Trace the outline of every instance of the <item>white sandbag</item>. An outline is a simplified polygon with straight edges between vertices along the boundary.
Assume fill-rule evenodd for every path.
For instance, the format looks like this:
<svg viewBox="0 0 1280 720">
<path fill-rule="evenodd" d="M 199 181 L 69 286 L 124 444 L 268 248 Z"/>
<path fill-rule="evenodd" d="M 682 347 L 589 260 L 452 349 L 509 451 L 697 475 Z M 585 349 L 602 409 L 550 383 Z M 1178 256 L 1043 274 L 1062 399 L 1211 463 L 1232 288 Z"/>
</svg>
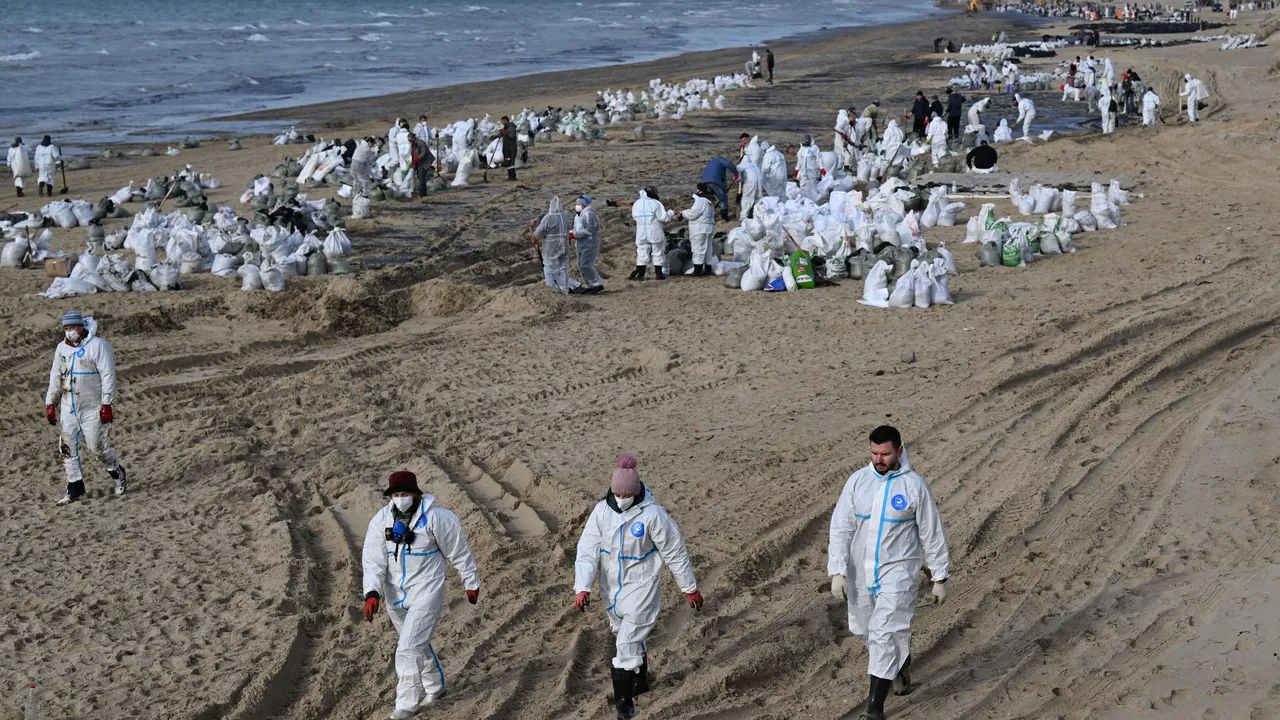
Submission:
<svg viewBox="0 0 1280 720">
<path fill-rule="evenodd" d="M 926 309 L 932 306 L 933 302 L 932 290 L 933 286 L 931 265 L 920 266 L 917 261 L 913 260 L 915 267 L 908 273 L 914 275 L 914 304 L 916 308 Z"/>
<path fill-rule="evenodd" d="M 455 173 L 454 178 L 450 185 L 456 187 L 464 187 L 469 185 L 470 174 L 477 155 L 476 151 L 472 150 L 460 158 L 458 167 Z"/>
<path fill-rule="evenodd" d="M 1058 191 L 1054 188 L 1042 186 L 1033 187 L 1034 204 L 1033 213 L 1042 215 L 1045 213 L 1051 212 L 1058 194 Z"/>
<path fill-rule="evenodd" d="M 132 199 L 133 187 L 133 183 L 131 180 L 128 185 L 121 188 L 111 195 L 110 198 L 114 204 L 119 205 L 126 203 Z"/>
<path fill-rule="evenodd" d="M 930 277 L 933 285 L 932 290 L 932 297 L 934 305 L 953 305 L 954 301 L 950 292 L 949 283 L 948 271 L 945 266 L 943 258 L 939 257 L 934 260 L 933 267 L 933 271 Z"/>
<path fill-rule="evenodd" d="M 1025 215 L 1030 215 L 1035 214 L 1035 208 L 1036 198 L 1030 193 L 1019 196 L 1015 204 L 1018 209 L 1020 214 Z"/>
<path fill-rule="evenodd" d="M 238 269 L 237 273 L 242 280 L 241 291 L 255 291 L 263 289 L 263 284 L 259 267 L 254 265 L 245 264 Z"/>
<path fill-rule="evenodd" d="M 53 233 L 52 229 L 44 228 L 31 243 L 30 261 L 39 262 L 49 258 L 62 257 L 64 254 L 60 251 L 56 251 L 52 250 Z"/>
<path fill-rule="evenodd" d="M 1128 191 L 1123 190 L 1117 179 L 1112 179 L 1108 188 L 1108 197 L 1111 202 L 1117 205 L 1129 205 L 1130 203 Z"/>
<path fill-rule="evenodd" d="M 94 219 L 94 209 L 92 204 L 86 201 L 77 199 L 71 201 L 71 208 L 78 224 L 84 226 L 89 225 Z"/>
<path fill-rule="evenodd" d="M 1063 218 L 1074 218 L 1077 212 L 1076 204 L 1077 196 L 1077 191 L 1069 190 L 1065 189 L 1061 191 L 1061 202 L 1060 213 Z"/>
<path fill-rule="evenodd" d="M 320 154 L 312 152 L 304 164 L 300 173 L 296 178 L 296 182 L 300 184 L 305 183 L 314 173 L 320 161 Z"/>
<path fill-rule="evenodd" d="M 206 263 L 204 259 L 200 254 L 194 252 L 190 252 L 182 255 L 180 259 L 179 269 L 180 275 L 187 275 L 199 273 L 206 269 Z"/>
<path fill-rule="evenodd" d="M 958 213 L 966 207 L 966 202 L 950 202 L 943 206 L 939 212 L 937 222 L 937 226 L 944 227 L 950 227 L 956 225 Z"/>
<path fill-rule="evenodd" d="M 773 265 L 769 250 L 763 241 L 757 241 L 754 246 L 750 257 L 750 261 L 742 276 L 740 287 L 743 291 L 759 291 L 769 282 L 770 266 Z"/>
<path fill-rule="evenodd" d="M 918 212 L 911 211 L 895 226 L 900 238 L 900 247 L 913 247 L 924 253 L 926 249 L 920 225 Z"/>
<path fill-rule="evenodd" d="M 882 260 L 876 262 L 869 271 L 864 281 L 863 297 L 858 302 L 862 304 L 878 307 L 888 307 L 889 292 L 887 275 L 890 268 L 889 264 Z"/>
<path fill-rule="evenodd" d="M 269 292 L 279 292 L 285 290 L 285 277 L 281 269 L 277 266 L 262 267 L 259 273 L 262 287 Z"/>
<path fill-rule="evenodd" d="M 789 264 L 787 264 L 782 267 L 782 276 L 784 281 L 784 285 L 787 291 L 796 291 L 798 287 L 794 274 Z"/>
<path fill-rule="evenodd" d="M 938 255 L 938 259 L 942 261 L 944 269 L 950 273 L 958 274 L 958 269 L 956 265 L 954 256 L 945 245 L 945 242 L 941 242 L 936 249 Z"/>
<path fill-rule="evenodd" d="M 947 203 L 946 188 L 941 186 L 930 189 L 930 195 L 925 209 L 920 216 L 920 226 L 924 228 L 931 228 L 937 226 L 939 215 L 943 206 Z"/>
<path fill-rule="evenodd" d="M 1075 214 L 1073 218 L 1080 227 L 1081 231 L 1092 232 L 1098 230 L 1098 224 L 1096 218 L 1087 210 L 1080 210 Z"/>
<path fill-rule="evenodd" d="M 0 250 L 0 267 L 20 268 L 25 267 L 25 263 L 29 248 L 28 240 L 22 239 L 15 239 L 5 244 L 2 250 Z"/>
<path fill-rule="evenodd" d="M 55 299 L 89 294 L 96 292 L 98 288 L 94 285 L 85 281 L 69 277 L 54 278 L 50 285 L 42 294 L 45 298 Z"/>
<path fill-rule="evenodd" d="M 176 263 L 170 261 L 166 261 L 155 266 L 150 270 L 149 275 L 151 282 L 160 290 L 174 290 L 181 289 L 180 274 L 180 269 Z"/>
<path fill-rule="evenodd" d="M 340 228 L 335 228 L 327 234 L 323 244 L 323 251 L 327 258 L 331 258 L 349 254 L 352 248 L 351 242 L 346 233 Z"/>
<path fill-rule="evenodd" d="M 888 299 L 888 306 L 896 308 L 908 308 L 913 307 L 915 300 L 915 273 L 909 270 L 898 279 Z"/>
<path fill-rule="evenodd" d="M 365 219 L 371 217 L 371 202 L 368 196 L 360 194 L 354 197 L 351 204 L 352 212 L 352 218 L 357 219 Z"/>
<path fill-rule="evenodd" d="M 1090 212 L 1096 220 L 1099 229 L 1114 229 L 1118 227 L 1118 210 L 1110 201 L 1104 188 L 1098 183 L 1094 183 L 1091 195 Z"/>
<path fill-rule="evenodd" d="M 966 234 L 963 243 L 970 244 L 979 242 L 982 238 L 982 233 L 983 229 L 978 216 L 974 216 L 967 221 L 966 228 Z"/>
<path fill-rule="evenodd" d="M 68 201 L 60 203 L 53 203 L 52 211 L 44 214 L 53 218 L 56 224 L 61 228 L 71 228 L 76 226 L 79 222 L 71 205 Z"/>
<path fill-rule="evenodd" d="M 240 265 L 241 259 L 239 255 L 223 254 L 218 254 L 214 256 L 211 272 L 219 277 L 228 278 L 237 275 L 237 269 Z"/>
</svg>

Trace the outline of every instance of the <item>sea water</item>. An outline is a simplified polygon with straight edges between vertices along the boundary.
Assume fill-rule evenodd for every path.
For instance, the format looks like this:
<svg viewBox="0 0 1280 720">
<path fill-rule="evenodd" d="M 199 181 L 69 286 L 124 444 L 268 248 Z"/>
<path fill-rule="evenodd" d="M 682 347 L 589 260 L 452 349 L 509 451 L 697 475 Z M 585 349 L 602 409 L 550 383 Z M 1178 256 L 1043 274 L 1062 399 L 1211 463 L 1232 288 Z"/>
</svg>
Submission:
<svg viewBox="0 0 1280 720">
<path fill-rule="evenodd" d="M 6 3 L 0 34 L 0 137 L 53 135 L 66 147 L 173 139 L 210 130 L 209 117 L 529 74 L 653 59 L 693 51 L 749 45 L 824 29 L 873 25 L 922 19 L 940 13 L 931 0 L 625 0 L 598 2 L 566 0 L 481 0 L 402 3 L 382 0 L 36 0 Z M 277 123 L 220 127 L 238 132 L 277 130 Z"/>
</svg>

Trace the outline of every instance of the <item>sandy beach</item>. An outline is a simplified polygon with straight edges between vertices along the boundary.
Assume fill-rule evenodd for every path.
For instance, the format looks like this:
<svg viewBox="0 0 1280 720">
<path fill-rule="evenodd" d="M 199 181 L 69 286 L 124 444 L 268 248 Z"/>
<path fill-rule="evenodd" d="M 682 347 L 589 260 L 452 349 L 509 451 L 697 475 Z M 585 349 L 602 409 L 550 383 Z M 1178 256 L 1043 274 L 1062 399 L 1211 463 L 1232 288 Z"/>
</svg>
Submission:
<svg viewBox="0 0 1280 720">
<path fill-rule="evenodd" d="M 887 705 L 893 719 L 1280 718 L 1280 448 L 1280 293 L 1274 247 L 1280 212 L 1267 198 L 1280 181 L 1280 46 L 1221 52 L 1215 43 L 1099 51 L 1138 71 L 1165 99 L 1161 125 L 1102 134 L 1060 131 L 1049 143 L 1003 145 L 1000 166 L 1011 175 L 1051 174 L 1076 183 L 1124 178 L 1134 199 L 1119 229 L 1076 236 L 1081 251 L 1019 268 L 980 267 L 961 226 L 926 230 L 928 242 L 946 241 L 960 264 L 952 306 L 902 312 L 859 305 L 861 281 L 803 293 L 740 293 L 713 277 L 627 284 L 635 253 L 630 217 L 602 206 L 604 295 L 554 296 L 522 233 L 555 196 L 629 197 L 651 183 L 682 207 L 707 158 L 731 154 L 742 131 L 785 145 L 808 131 L 828 150 L 836 107 L 879 99 L 898 117 L 919 88 L 939 95 L 952 74 L 930 51 L 935 36 L 982 42 L 1003 28 L 1017 41 L 1070 27 L 991 13 L 924 22 L 836 33 L 776 45 L 779 83 L 728 94 L 728 110 L 646 123 L 644 140 L 623 126 L 599 142 L 539 142 L 517 184 L 490 170 L 488 182 L 412 201 L 375 203 L 373 219 L 348 221 L 360 273 L 295 280 L 283 294 L 240 293 L 239 282 L 199 274 L 182 291 L 43 300 L 44 272 L 0 268 L 0 411 L 4 572 L 0 574 L 0 718 L 19 718 L 27 682 L 43 686 L 41 717 L 358 720 L 384 717 L 394 698 L 394 634 L 385 616 L 367 625 L 361 615 L 360 543 L 389 471 L 405 467 L 461 519 L 480 563 L 481 604 L 469 606 L 453 572 L 435 640 L 450 692 L 419 718 L 613 718 L 607 696 L 612 639 L 598 606 L 583 616 L 573 608 L 573 546 L 619 452 L 636 453 L 642 479 L 681 524 L 707 605 L 695 614 L 667 577 L 663 615 L 648 647 L 654 685 L 640 717 L 709 720 L 857 717 L 866 696 L 866 652 L 826 587 L 828 517 L 848 473 L 867 462 L 865 433 L 885 421 L 900 428 L 943 513 L 954 568 L 947 603 L 918 610 L 911 649 L 919 690 Z M 393 118 L 429 112 L 435 121 L 590 101 L 596 89 L 737 71 L 751 51 L 737 49 L 257 114 L 320 135 L 383 134 Z M 112 441 L 130 470 L 130 494 L 115 499 L 103 470 L 88 463 L 89 501 L 55 509 L 64 484 L 55 431 L 44 423 L 42 397 L 63 311 L 91 312 L 115 348 L 121 384 Z M 67 173 L 71 196 L 96 200 L 123 185 L 192 165 L 224 182 L 209 199 L 232 206 L 251 178 L 306 149 L 251 136 L 237 153 L 215 140 L 175 157 L 94 159 L 92 169 Z M 1177 118 L 1177 85 L 1185 70 L 1205 80 L 1212 98 L 1199 125 Z M 1280 26 L 1279 12 L 1243 14 L 1231 27 L 1265 36 Z M 1037 92 L 1045 123 L 1076 121 L 1054 92 Z M 84 230 L 55 230 L 55 248 L 79 253 Z M 991 108 L 1013 120 L 1012 97 L 997 94 Z M 1026 65 L 1046 69 L 1083 47 Z"/>
</svg>

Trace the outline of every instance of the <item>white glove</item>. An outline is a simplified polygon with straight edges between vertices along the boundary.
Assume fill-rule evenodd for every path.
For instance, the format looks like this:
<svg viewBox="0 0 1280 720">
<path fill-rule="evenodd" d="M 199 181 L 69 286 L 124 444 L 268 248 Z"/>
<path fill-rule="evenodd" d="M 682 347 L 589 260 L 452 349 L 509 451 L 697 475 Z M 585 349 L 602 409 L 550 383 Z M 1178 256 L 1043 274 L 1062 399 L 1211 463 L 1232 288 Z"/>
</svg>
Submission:
<svg viewBox="0 0 1280 720">
<path fill-rule="evenodd" d="M 832 575 L 830 592 L 833 597 L 838 600 L 847 600 L 847 583 L 845 575 Z"/>
<path fill-rule="evenodd" d="M 941 605 L 947 597 L 946 582 L 933 582 L 931 594 L 935 604 Z"/>
</svg>

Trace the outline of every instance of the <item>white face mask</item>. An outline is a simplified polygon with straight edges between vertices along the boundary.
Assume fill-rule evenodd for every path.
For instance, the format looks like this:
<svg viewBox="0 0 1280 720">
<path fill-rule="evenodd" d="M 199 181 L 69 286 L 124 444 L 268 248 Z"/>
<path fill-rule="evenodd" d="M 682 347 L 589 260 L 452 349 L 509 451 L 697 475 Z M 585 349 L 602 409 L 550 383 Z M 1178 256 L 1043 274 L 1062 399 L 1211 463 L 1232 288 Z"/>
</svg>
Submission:
<svg viewBox="0 0 1280 720">
<path fill-rule="evenodd" d="M 66 339 L 73 344 L 78 344 L 80 337 L 79 332 L 74 330 L 66 330 L 65 335 Z"/>
<path fill-rule="evenodd" d="M 396 508 L 401 512 L 407 512 L 412 506 L 414 502 L 414 498 L 411 496 L 398 496 L 391 499 Z"/>
<path fill-rule="evenodd" d="M 615 497 L 615 500 L 620 510 L 624 511 L 628 509 L 636 502 L 634 497 Z"/>
</svg>

